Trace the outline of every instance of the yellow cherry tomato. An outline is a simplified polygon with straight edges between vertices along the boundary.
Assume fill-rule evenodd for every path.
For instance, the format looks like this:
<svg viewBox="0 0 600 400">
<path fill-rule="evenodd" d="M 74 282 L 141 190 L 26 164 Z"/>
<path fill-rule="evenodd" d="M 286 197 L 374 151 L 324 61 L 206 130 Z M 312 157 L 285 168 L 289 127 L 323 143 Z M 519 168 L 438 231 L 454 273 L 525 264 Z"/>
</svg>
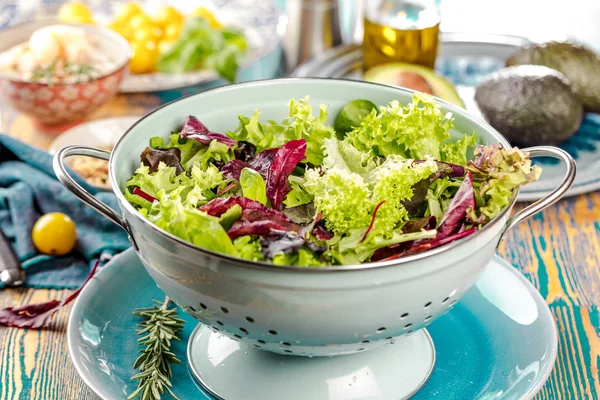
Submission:
<svg viewBox="0 0 600 400">
<path fill-rule="evenodd" d="M 165 5 L 160 8 L 156 15 L 154 19 L 158 25 L 164 28 L 169 24 L 176 23 L 182 24 L 184 18 L 182 14 L 176 9 L 174 7 Z"/>
<path fill-rule="evenodd" d="M 153 23 L 149 16 L 145 14 L 137 14 L 130 18 L 127 22 L 128 22 L 128 26 L 132 28 L 132 29 L 136 29 L 147 26 L 153 26 Z"/>
<path fill-rule="evenodd" d="M 159 55 L 157 46 L 153 41 L 141 42 L 136 41 L 131 44 L 133 55 L 130 61 L 130 72 L 134 74 L 140 74 L 152 72 L 155 66 Z"/>
<path fill-rule="evenodd" d="M 33 226 L 32 235 L 32 241 L 34 245 L 41 253 L 49 255 L 60 256 L 67 254 L 74 248 L 77 238 L 76 227 L 74 222 L 68 215 L 56 212 L 43 215 L 39 218 Z"/>
<path fill-rule="evenodd" d="M 162 29 L 156 26 L 148 26 L 144 25 L 135 30 L 133 36 L 133 41 L 142 42 L 152 41 L 156 43 L 162 38 Z"/>
<path fill-rule="evenodd" d="M 212 12 L 205 7 L 198 7 L 197 9 L 193 11 L 191 15 L 193 16 L 206 18 L 209 22 L 212 27 L 216 29 L 222 28 L 222 25 L 215 16 Z"/>
<path fill-rule="evenodd" d="M 133 39 L 133 37 L 134 31 L 127 25 L 123 23 L 118 21 L 114 21 L 108 25 L 108 28 L 118 33 L 129 41 Z"/>
<path fill-rule="evenodd" d="M 173 23 L 166 26 L 164 30 L 164 34 L 163 39 L 173 41 L 177 39 L 181 33 L 182 25 L 177 23 Z"/>
<path fill-rule="evenodd" d="M 117 14 L 117 20 L 126 22 L 136 15 L 143 14 L 145 13 L 139 4 L 133 2 L 129 2 L 122 5 L 119 10 Z"/>
<path fill-rule="evenodd" d="M 62 22 L 71 23 L 77 23 L 92 24 L 94 23 L 92 15 L 90 11 L 87 6 L 82 3 L 78 2 L 68 2 L 70 3 L 65 3 L 60 7 L 58 15 L 58 19 Z"/>
<path fill-rule="evenodd" d="M 168 51 L 171 46 L 175 43 L 175 41 L 167 40 L 165 39 L 158 42 L 158 50 L 159 54 L 163 54 Z"/>
</svg>

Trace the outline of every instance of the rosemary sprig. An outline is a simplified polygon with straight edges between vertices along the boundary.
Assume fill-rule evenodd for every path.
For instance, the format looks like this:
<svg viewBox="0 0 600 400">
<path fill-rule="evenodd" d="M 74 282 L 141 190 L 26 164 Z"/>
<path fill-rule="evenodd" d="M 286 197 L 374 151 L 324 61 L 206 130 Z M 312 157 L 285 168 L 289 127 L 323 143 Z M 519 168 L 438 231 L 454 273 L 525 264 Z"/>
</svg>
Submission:
<svg viewBox="0 0 600 400">
<path fill-rule="evenodd" d="M 183 328 L 184 321 L 178 317 L 176 309 L 167 309 L 171 299 L 167 296 L 162 304 L 155 300 L 156 304 L 152 307 L 136 309 L 133 314 L 144 318 L 138 325 L 137 333 L 143 336 L 138 339 L 138 343 L 145 348 L 140 350 L 140 355 L 134 365 L 134 369 L 139 369 L 139 373 L 130 379 L 139 381 L 138 387 L 127 399 L 133 399 L 140 395 L 141 400 L 160 400 L 165 391 L 169 393 L 173 399 L 179 400 L 171 389 L 172 385 L 170 381 L 172 377 L 171 364 L 181 362 L 171 350 L 171 340 L 180 340 L 177 335 Z"/>
</svg>

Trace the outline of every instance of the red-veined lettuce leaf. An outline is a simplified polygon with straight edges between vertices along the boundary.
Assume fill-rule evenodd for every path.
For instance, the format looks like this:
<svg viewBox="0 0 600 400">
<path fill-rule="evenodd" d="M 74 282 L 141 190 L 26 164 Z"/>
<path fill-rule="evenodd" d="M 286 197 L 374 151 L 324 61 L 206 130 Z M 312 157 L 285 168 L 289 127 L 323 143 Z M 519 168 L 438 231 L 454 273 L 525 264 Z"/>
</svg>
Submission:
<svg viewBox="0 0 600 400">
<path fill-rule="evenodd" d="M 185 119 L 184 124 L 179 134 L 181 138 L 193 139 L 207 146 L 214 140 L 216 140 L 224 144 L 229 147 L 236 145 L 237 141 L 219 133 L 212 132 L 202 123 L 195 117 L 190 115 Z"/>
<path fill-rule="evenodd" d="M 286 194 L 291 190 L 287 181 L 299 162 L 305 159 L 306 149 L 306 139 L 299 139 L 297 140 L 292 140 L 283 145 L 277 152 L 267 174 L 266 185 L 267 195 L 274 209 L 279 209 Z"/>
<path fill-rule="evenodd" d="M 17 307 L 7 307 L 0 312 L 0 325 L 22 328 L 30 328 L 37 329 L 47 327 L 50 323 L 54 314 L 62 307 L 68 304 L 76 298 L 84 287 L 94 275 L 99 265 L 99 261 L 96 262 L 85 281 L 78 289 L 65 299 L 61 301 L 54 299 L 47 302 L 33 304 Z"/>
</svg>

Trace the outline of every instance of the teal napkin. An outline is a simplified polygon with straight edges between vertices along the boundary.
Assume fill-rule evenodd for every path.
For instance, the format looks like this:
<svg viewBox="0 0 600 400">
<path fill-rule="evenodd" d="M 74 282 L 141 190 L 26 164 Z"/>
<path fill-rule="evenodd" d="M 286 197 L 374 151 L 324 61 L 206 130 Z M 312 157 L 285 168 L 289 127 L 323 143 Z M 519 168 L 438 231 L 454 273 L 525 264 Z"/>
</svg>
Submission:
<svg viewBox="0 0 600 400">
<path fill-rule="evenodd" d="M 124 231 L 83 203 L 66 189 L 57 179 L 52 168 L 52 154 L 33 148 L 11 137 L 0 134 L 0 228 L 11 243 L 26 272 L 26 286 L 41 288 L 74 288 L 79 286 L 85 279 L 94 263 L 100 258 L 105 259 L 128 248 L 130 244 Z M 31 231 L 36 219 L 48 212 L 61 212 L 70 216 L 76 223 L 78 239 L 76 247 L 71 254 L 61 257 L 53 257 L 39 254 L 31 242 Z M 79 179 L 79 183 L 100 200 L 118 211 L 117 198 L 111 193 L 99 191 Z"/>
</svg>

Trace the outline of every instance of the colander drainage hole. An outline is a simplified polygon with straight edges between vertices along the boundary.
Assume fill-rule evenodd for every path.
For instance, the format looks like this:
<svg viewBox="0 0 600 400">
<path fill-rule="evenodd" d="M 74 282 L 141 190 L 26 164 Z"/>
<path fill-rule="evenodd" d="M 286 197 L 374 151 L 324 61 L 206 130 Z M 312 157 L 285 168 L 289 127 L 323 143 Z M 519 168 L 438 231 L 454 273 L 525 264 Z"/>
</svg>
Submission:
<svg viewBox="0 0 600 400">
<path fill-rule="evenodd" d="M 244 328 L 240 327 L 239 330 L 242 332 L 247 335 L 249 332 Z"/>
<path fill-rule="evenodd" d="M 193 308 L 195 307 L 189 306 L 189 308 L 192 312 L 196 312 L 197 311 Z"/>
<path fill-rule="evenodd" d="M 256 321 L 251 317 L 246 317 L 246 321 L 250 323 L 254 323 Z"/>
<path fill-rule="evenodd" d="M 219 332 L 220 330 L 218 327 L 214 326 L 212 326 L 213 330 Z"/>
<path fill-rule="evenodd" d="M 367 344 L 365 343 L 370 343 L 370 340 L 364 340 L 359 343 Z"/>
<path fill-rule="evenodd" d="M 432 318 L 431 314 L 430 316 L 428 316 L 423 320 L 426 322 L 430 321 Z"/>
<path fill-rule="evenodd" d="M 263 340 L 257 340 L 257 342 L 263 344 L 263 345 L 267 343 Z"/>
<path fill-rule="evenodd" d="M 405 329 L 407 329 L 411 327 L 412 325 L 412 323 L 409 323 L 405 325 L 404 328 Z"/>
<path fill-rule="evenodd" d="M 360 348 L 355 351 L 359 352 L 363 351 L 366 349 L 364 348 Z"/>
<path fill-rule="evenodd" d="M 221 311 L 226 314 L 230 312 L 229 311 L 227 308 L 223 307 L 221 307 Z"/>
<path fill-rule="evenodd" d="M 269 330 L 268 333 L 272 335 L 277 335 L 277 331 L 273 330 Z"/>
<path fill-rule="evenodd" d="M 236 334 L 233 335 L 233 336 L 238 339 L 242 339 L 242 337 L 240 335 Z"/>
<path fill-rule="evenodd" d="M 199 303 L 199 305 L 202 309 L 207 310 L 208 307 L 204 304 L 203 303 Z"/>
<path fill-rule="evenodd" d="M 431 301 L 427 303 L 426 303 L 424 307 L 427 308 L 431 306 L 432 302 Z"/>
<path fill-rule="evenodd" d="M 253 347 L 257 349 L 261 349 L 261 346 L 254 344 Z"/>
<path fill-rule="evenodd" d="M 217 319 L 216 323 L 221 326 L 224 326 L 223 322 L 222 322 L 218 320 Z"/>
<path fill-rule="evenodd" d="M 291 343 L 287 342 L 281 342 L 281 345 L 286 346 L 291 346 Z"/>
<path fill-rule="evenodd" d="M 413 330 L 410 330 L 406 333 L 408 334 L 406 335 L 411 334 L 415 331 Z"/>
<path fill-rule="evenodd" d="M 409 313 L 403 313 L 400 317 L 400 319 L 403 319 L 409 316 Z"/>
<path fill-rule="evenodd" d="M 384 332 L 386 329 L 386 327 L 381 327 L 377 329 L 377 332 Z"/>
<path fill-rule="evenodd" d="M 442 304 L 444 304 L 448 302 L 449 298 L 450 297 L 446 297 L 443 301 L 442 299 Z"/>
<path fill-rule="evenodd" d="M 450 307 L 453 307 L 457 302 L 457 300 L 455 300 L 450 303 Z"/>
<path fill-rule="evenodd" d="M 284 352 L 287 353 L 292 354 L 294 353 L 290 350 L 285 349 Z"/>
<path fill-rule="evenodd" d="M 386 337 L 385 340 L 389 340 L 393 339 L 393 337 Z"/>
</svg>

